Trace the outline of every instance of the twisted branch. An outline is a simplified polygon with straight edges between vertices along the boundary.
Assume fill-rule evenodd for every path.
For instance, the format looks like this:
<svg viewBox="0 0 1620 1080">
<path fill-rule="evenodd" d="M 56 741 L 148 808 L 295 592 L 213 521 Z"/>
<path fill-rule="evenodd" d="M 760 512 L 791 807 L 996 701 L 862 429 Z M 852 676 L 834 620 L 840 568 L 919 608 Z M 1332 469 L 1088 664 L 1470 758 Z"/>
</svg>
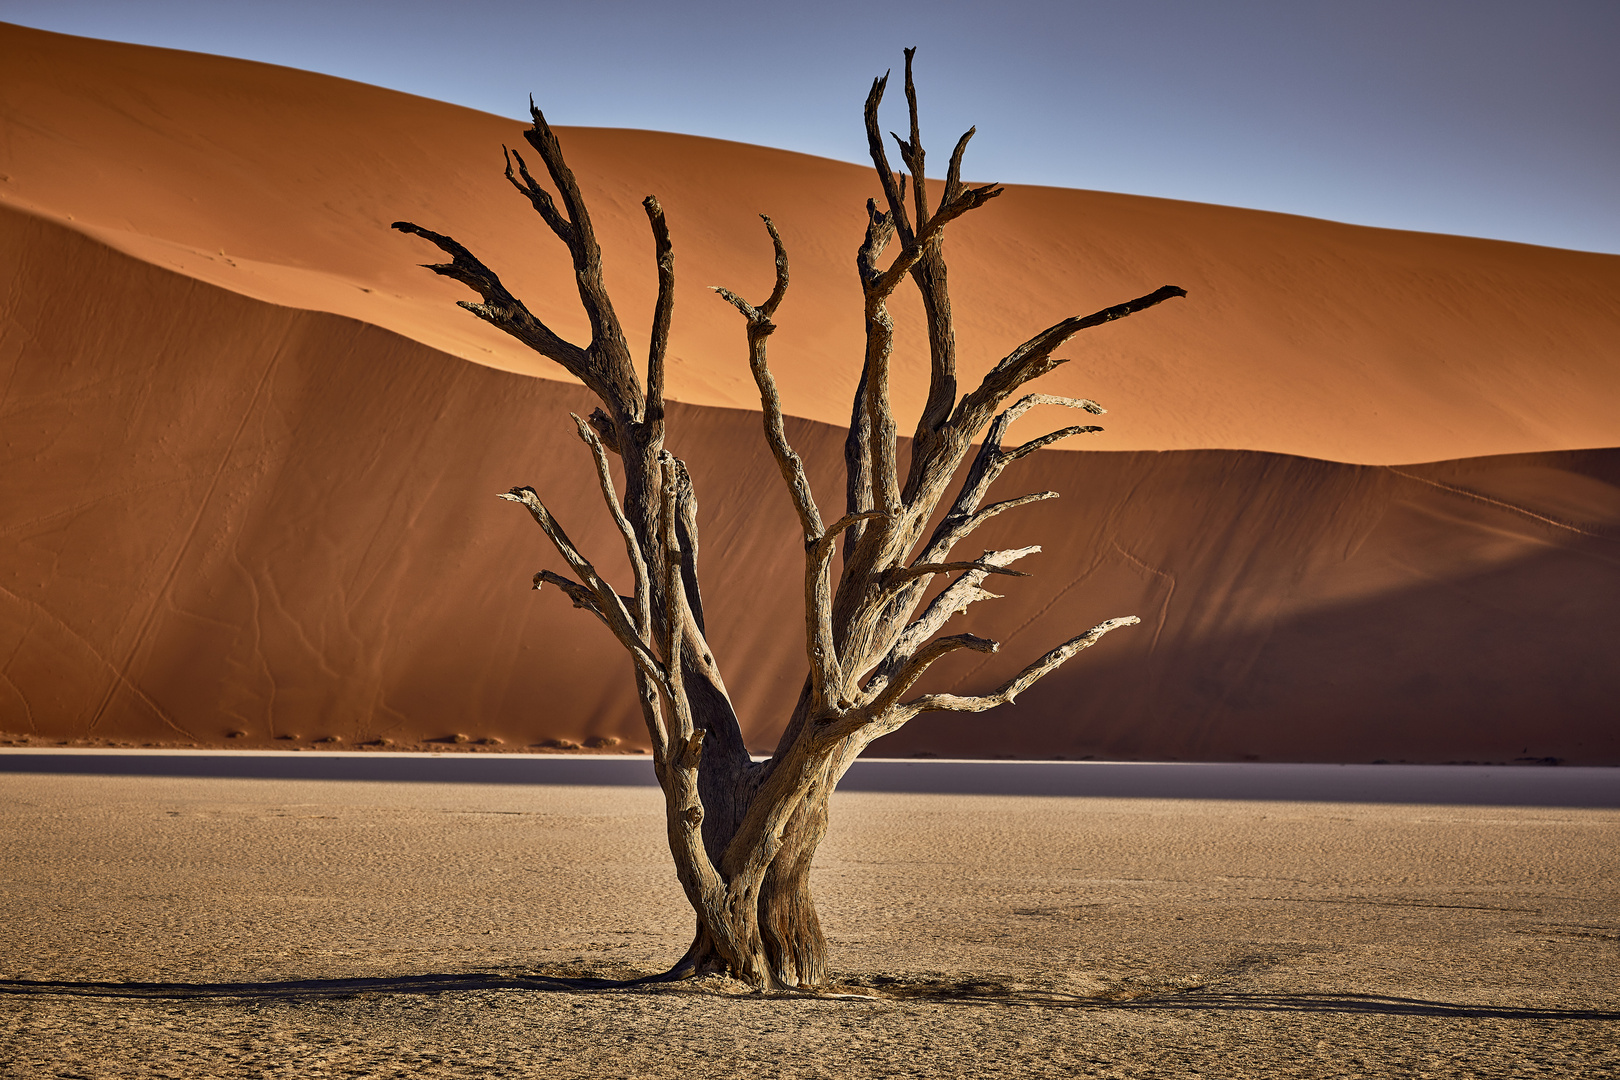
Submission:
<svg viewBox="0 0 1620 1080">
<path fill-rule="evenodd" d="M 899 632 L 864 687 L 860 700 L 869 702 L 951 618 L 964 612 L 975 602 L 1000 597 L 982 588 L 982 584 L 992 570 L 1041 551 L 1039 544 L 1023 548 L 989 552 L 938 594 L 919 617 Z"/>
<path fill-rule="evenodd" d="M 994 653 L 1000 650 L 999 642 L 968 633 L 934 639 L 908 659 L 887 684 L 862 711 L 864 722 L 881 724 L 889 719 L 888 715 L 899 700 L 937 660 L 953 652 L 966 649 L 984 653 Z"/>
<path fill-rule="evenodd" d="M 555 234 L 567 244 L 572 245 L 576 239 L 572 223 L 558 211 L 549 193 L 535 181 L 520 153 L 511 150 L 504 145 L 502 149 L 506 159 L 505 178 L 521 194 L 528 198 L 535 209 Z M 512 161 L 516 159 L 521 180 L 514 176 Z"/>
<path fill-rule="evenodd" d="M 1076 435 L 1100 432 L 1102 428 L 1091 425 L 1069 426 L 1028 441 L 1009 451 L 1003 449 L 1002 443 L 1010 425 L 1036 405 L 1051 405 L 1079 409 L 1099 416 L 1107 411 L 1094 401 L 1041 394 L 1029 394 L 995 416 L 951 508 L 936 528 L 922 558 L 927 562 L 944 559 L 954 545 L 991 518 L 1014 507 L 1058 496 L 1056 492 L 1041 492 L 998 503 L 976 513 L 990 487 L 1007 465 L 1051 443 Z"/>
<path fill-rule="evenodd" d="M 898 135 L 891 134 L 900 147 L 903 162 L 911 172 L 914 204 L 917 222 L 926 221 L 929 215 L 926 192 L 925 155 L 920 136 L 917 96 L 913 79 L 912 63 L 916 48 L 904 48 L 904 86 L 910 122 L 909 141 L 901 141 Z"/>
<path fill-rule="evenodd" d="M 691 616 L 694 629 L 705 658 L 709 656 L 708 644 L 701 640 L 706 631 L 702 597 L 697 562 L 699 551 L 699 541 L 695 489 L 685 465 L 680 459 L 671 456 L 672 468 L 665 471 L 665 486 L 673 482 L 676 514 L 674 523 L 677 533 L 685 604 Z"/>
<path fill-rule="evenodd" d="M 909 243 L 914 234 L 905 208 L 903 176 L 897 176 L 889 165 L 877 116 L 889 73 L 875 80 L 865 102 L 864 115 L 869 152 L 883 188 L 889 209 L 889 215 L 904 244 Z"/>
<path fill-rule="evenodd" d="M 542 591 L 543 584 L 548 583 L 552 584 L 569 596 L 575 608 L 586 610 L 595 616 L 611 629 L 611 623 L 590 590 L 578 582 L 549 570 L 542 570 L 533 576 L 533 591 Z"/>
<path fill-rule="evenodd" d="M 852 405 L 851 418 L 844 446 L 846 477 L 846 512 L 851 515 L 873 509 L 872 428 L 868 399 L 870 385 L 872 341 L 868 336 L 867 352 Z M 869 199 L 866 204 L 868 223 L 863 242 L 857 253 L 857 269 L 863 288 L 880 274 L 875 263 L 896 233 L 894 215 L 879 210 L 874 200 Z M 846 565 L 851 563 L 855 549 L 865 533 L 864 523 L 859 522 L 845 533 L 844 556 Z"/>
<path fill-rule="evenodd" d="M 887 517 L 881 511 L 866 511 L 845 516 L 806 546 L 805 600 L 806 640 L 813 700 L 818 704 L 831 704 L 842 708 L 846 698 L 845 674 L 836 649 L 830 581 L 830 561 L 838 535 L 864 521 Z"/>
<path fill-rule="evenodd" d="M 1026 577 L 1030 575 L 1022 571 L 1014 570 L 980 561 L 942 562 L 918 563 L 908 567 L 891 570 L 888 575 L 892 584 L 901 584 L 918 578 L 956 571 L 982 571 L 986 573 L 1010 576 Z"/>
<path fill-rule="evenodd" d="M 507 291 L 497 275 L 454 239 L 406 221 L 395 221 L 391 227 L 395 230 L 424 237 L 452 257 L 450 263 L 422 264 L 427 270 L 460 282 L 481 295 L 483 302 L 458 301 L 457 305 L 502 330 L 563 367 L 593 389 L 601 377 L 587 351 L 561 338 L 531 313 L 524 304 Z"/>
<path fill-rule="evenodd" d="M 729 962 L 742 968 L 746 955 L 729 933 L 724 917 L 728 891 L 703 842 L 702 831 L 705 810 L 698 787 L 705 730 L 696 726 L 686 693 L 681 652 L 687 613 L 680 578 L 681 560 L 676 525 L 677 461 L 666 452 L 658 459 L 663 478 L 660 540 L 665 550 L 667 611 L 663 648 L 669 677 L 665 695 L 669 711 L 667 745 L 658 775 L 665 795 L 667 832 L 678 875 L 690 903 L 708 925 Z"/>
<path fill-rule="evenodd" d="M 964 190 L 929 219 L 921 233 L 912 242 L 904 244 L 902 251 L 891 266 L 874 280 L 869 288 L 887 297 L 907 273 L 920 262 L 942 235 L 946 225 L 1003 193 L 1005 189 L 994 183 Z"/>
<path fill-rule="evenodd" d="M 685 691 L 681 657 L 685 625 L 685 592 L 681 580 L 681 551 L 676 529 L 677 507 L 677 472 L 673 456 L 665 452 L 660 459 L 663 475 L 663 502 L 660 517 L 660 540 L 664 548 L 666 612 L 663 643 L 664 665 L 667 672 L 667 694 L 671 716 L 670 733 L 673 747 L 685 749 L 685 754 L 695 754 L 698 744 L 691 742 L 696 728 Z M 686 766 L 684 754 L 671 760 L 672 767 L 696 771 L 696 761 Z"/>
</svg>

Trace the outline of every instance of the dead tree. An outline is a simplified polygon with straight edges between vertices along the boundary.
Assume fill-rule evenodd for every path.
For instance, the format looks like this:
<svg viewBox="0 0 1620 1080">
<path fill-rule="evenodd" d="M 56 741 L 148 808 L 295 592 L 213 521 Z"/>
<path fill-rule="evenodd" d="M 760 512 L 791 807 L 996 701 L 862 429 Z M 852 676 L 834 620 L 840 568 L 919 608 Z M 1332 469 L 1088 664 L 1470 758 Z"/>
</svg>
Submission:
<svg viewBox="0 0 1620 1080">
<path fill-rule="evenodd" d="M 1060 440 L 1101 430 L 1089 424 L 1069 426 L 1009 448 L 1002 443 L 1012 421 L 1037 404 L 1103 413 L 1094 401 L 1029 393 L 1005 405 L 1026 384 L 1064 363 L 1055 352 L 1075 334 L 1186 294 L 1174 286 L 1049 327 L 1003 356 L 977 386 L 959 397 L 943 235 L 947 225 L 1002 193 L 1000 186 L 965 186 L 960 171 L 972 129 L 955 144 L 942 186 L 927 181 L 908 49 L 905 84 L 910 137 L 895 136 L 904 172 L 891 169 L 877 118 L 888 75 L 875 80 L 865 103 L 865 128 L 885 205 L 868 200 L 868 223 L 856 259 L 864 296 L 865 354 L 847 436 L 845 512 L 828 524 L 784 429 L 782 406 L 766 355 L 774 315 L 788 288 L 788 258 L 776 226 L 764 218 L 777 260 L 774 287 L 759 305 L 723 288 L 715 289 L 744 319 L 749 362 L 761 399 L 765 436 L 803 530 L 806 682 L 772 757 L 753 762 L 707 638 L 697 573 L 698 515 L 692 481 L 683 462 L 665 450 L 665 356 L 673 308 L 674 263 L 668 225 L 656 197 L 643 201 L 653 236 L 659 287 L 643 384 L 603 281 L 601 253 L 581 191 L 551 127 L 531 101 L 532 127 L 523 134 L 552 181 L 548 190 L 517 151 L 507 150 L 505 177 L 567 247 L 592 335 L 584 346 L 563 339 L 506 290 L 495 273 L 454 239 L 404 221 L 392 227 L 434 242 L 451 260 L 426 267 L 469 286 L 482 300 L 459 305 L 561 365 L 594 392 L 603 406 L 575 424 L 592 456 L 605 504 L 621 534 L 635 582 L 627 596 L 605 581 L 530 486 L 500 496 L 525 506 L 566 563 L 567 573 L 542 571 L 533 586 L 551 583 L 605 624 L 629 655 L 666 807 L 669 845 L 698 926 L 691 947 L 666 977 L 721 971 L 763 989 L 820 987 L 827 979 L 826 944 L 809 891 L 809 866 L 827 827 L 829 794 L 864 747 L 924 712 L 982 712 L 1013 701 L 1020 692 L 1134 617 L 1112 618 L 1057 646 L 989 694 L 912 693 L 929 666 L 955 650 L 997 651 L 998 643 L 969 633 L 939 634 L 952 617 L 995 594 L 982 587 L 990 575 L 1024 575 L 1011 565 L 1039 547 L 986 551 L 973 558 L 952 557 L 955 548 L 996 515 L 1058 494 L 1049 490 L 986 503 L 988 491 L 1009 463 Z M 917 288 L 925 311 L 931 359 L 930 389 L 903 469 L 890 397 L 891 299 L 906 279 Z M 946 514 L 930 531 L 929 523 L 964 461 L 969 465 Z M 621 458 L 626 488 L 621 505 L 607 455 Z M 952 577 L 924 606 L 931 578 Z"/>
</svg>

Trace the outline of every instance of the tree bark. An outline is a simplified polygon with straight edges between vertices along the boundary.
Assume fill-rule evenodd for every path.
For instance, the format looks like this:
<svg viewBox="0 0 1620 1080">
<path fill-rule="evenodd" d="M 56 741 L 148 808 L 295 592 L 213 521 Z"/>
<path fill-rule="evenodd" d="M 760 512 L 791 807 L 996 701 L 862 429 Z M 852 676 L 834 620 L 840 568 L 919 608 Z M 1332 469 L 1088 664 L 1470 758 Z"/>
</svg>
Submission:
<svg viewBox="0 0 1620 1080">
<path fill-rule="evenodd" d="M 770 973 L 771 989 L 802 989 L 826 985 L 828 977 L 828 948 L 810 888 L 810 869 L 828 824 L 827 790 L 820 790 L 804 800 L 789 820 L 782 843 L 765 876 L 758 893 L 758 937 L 747 944 Z M 713 936 L 700 918 L 691 947 L 667 975 L 674 978 L 706 973 L 737 974 L 721 951 Z"/>
<path fill-rule="evenodd" d="M 813 987 L 825 985 L 828 977 L 828 948 L 810 888 L 810 867 L 828 827 L 828 789 L 825 785 L 817 785 L 793 814 L 783 835 L 782 846 L 768 870 L 760 898 L 760 922 L 766 954 L 778 981 L 786 986 Z"/>
<path fill-rule="evenodd" d="M 583 197 L 554 133 L 536 107 L 526 140 L 542 159 L 556 195 L 541 185 L 518 152 L 507 151 L 505 176 L 569 250 L 592 337 L 585 346 L 561 338 L 505 289 L 497 275 L 454 239 L 405 221 L 393 227 L 431 241 L 451 259 L 427 268 L 478 291 L 482 301 L 461 306 L 565 367 L 604 403 L 575 426 L 594 457 L 598 481 L 635 576 L 633 596 L 621 596 L 574 545 L 532 487 L 515 487 L 501 497 L 524 504 L 574 575 L 542 570 L 533 584 L 552 584 L 606 625 L 633 659 L 638 693 L 666 806 L 666 826 L 677 875 L 698 919 L 691 946 L 665 978 L 724 972 L 765 990 L 823 987 L 829 978 L 827 944 L 810 889 L 810 867 L 828 828 L 829 796 L 854 759 L 875 739 L 927 711 L 979 712 L 1000 705 L 1134 617 L 1112 619 L 1053 649 L 989 695 L 908 695 L 934 662 L 960 648 L 994 653 L 998 643 L 969 633 L 938 636 L 948 620 L 995 594 L 981 587 L 989 575 L 1028 576 L 1008 566 L 1039 547 L 986 552 L 977 559 L 951 559 L 952 549 L 992 516 L 1057 494 L 1043 491 L 984 505 L 988 489 L 1008 464 L 1058 440 L 1101 430 L 1088 424 L 1065 427 L 1006 450 L 1001 443 L 1012 421 L 1037 404 L 1103 412 L 1094 402 L 1032 394 L 1002 409 L 1019 387 L 1065 362 L 1054 353 L 1075 334 L 1186 294 L 1174 286 L 1048 328 L 1007 354 L 975 388 L 958 397 L 955 348 L 943 240 L 947 225 L 1003 193 L 995 184 L 968 188 L 959 177 L 971 130 L 957 142 L 938 203 L 931 208 L 908 48 L 905 77 L 910 138 L 895 138 L 911 178 L 890 168 L 876 115 L 888 76 L 875 80 L 864 107 L 869 147 L 888 209 L 867 202 L 868 225 L 855 259 L 864 299 L 866 347 L 845 445 L 846 514 L 827 526 L 801 460 L 790 444 L 766 348 L 789 281 L 786 247 L 770 217 L 763 218 L 776 255 L 774 287 L 758 307 L 724 288 L 715 290 L 745 318 L 749 365 L 760 394 L 765 440 L 778 465 L 803 535 L 807 681 L 771 759 L 753 762 L 706 633 L 698 569 L 698 504 L 685 464 L 665 450 L 665 361 L 675 296 L 673 248 L 662 208 L 652 195 L 645 199 L 659 281 L 644 390 L 604 284 L 601 255 Z M 918 288 L 926 317 L 931 361 L 930 388 L 904 476 L 897 458 L 898 432 L 889 398 L 894 292 L 908 278 Z M 949 509 L 924 542 L 924 533 L 980 433 L 983 442 Z M 621 507 L 606 454 L 619 454 L 626 479 Z M 934 577 L 957 575 L 924 607 Z M 831 564 L 842 540 L 842 564 L 835 584 Z M 899 248 L 885 268 L 878 263 L 896 240 Z"/>
</svg>

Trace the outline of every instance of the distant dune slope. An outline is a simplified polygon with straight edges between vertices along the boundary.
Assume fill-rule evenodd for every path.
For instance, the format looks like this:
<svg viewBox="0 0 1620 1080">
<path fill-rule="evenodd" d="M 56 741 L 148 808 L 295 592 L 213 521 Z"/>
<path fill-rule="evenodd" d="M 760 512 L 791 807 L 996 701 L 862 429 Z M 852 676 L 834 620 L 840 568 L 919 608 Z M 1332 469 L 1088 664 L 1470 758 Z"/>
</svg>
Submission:
<svg viewBox="0 0 1620 1080">
<path fill-rule="evenodd" d="M 414 743 L 458 732 L 524 746 L 547 738 L 643 737 L 621 657 L 596 624 L 527 579 L 554 561 L 534 525 L 493 493 L 532 482 L 612 574 L 616 543 L 566 415 L 590 407 L 584 389 L 453 308 L 458 291 L 413 266 L 429 253 L 385 224 L 408 215 L 473 243 L 564 332 L 580 332 L 559 252 L 499 178 L 497 145 L 517 139 L 516 123 L 304 72 L 0 28 L 0 571 L 0 730 L 60 738 L 273 746 L 275 735 Z M 1135 612 L 1144 625 L 1111 637 L 1009 707 L 978 718 L 917 721 L 878 749 L 903 753 L 1424 761 L 1548 758 L 1620 765 L 1620 677 L 1610 655 L 1620 627 L 1620 490 L 1619 259 L 1095 193 L 1015 188 L 952 240 L 962 342 L 981 359 L 1047 322 L 1176 281 L 1194 295 L 1101 332 L 1048 387 L 1095 395 L 1113 409 L 1094 453 L 1042 453 L 1009 471 L 1001 491 L 1056 489 L 1065 497 L 1000 518 L 983 543 L 1043 543 L 1045 552 L 964 627 L 1004 641 L 1001 655 L 943 664 L 942 679 L 973 690 L 1101 618 Z M 691 462 L 700 493 L 708 623 L 752 744 L 768 748 L 803 678 L 794 523 L 750 403 L 738 324 L 701 286 L 717 281 L 757 292 L 769 269 L 756 209 L 783 223 L 795 266 L 773 353 L 813 480 L 828 502 L 841 487 L 838 418 L 855 375 L 859 327 L 850 269 L 867 182 L 861 169 L 791 154 L 663 134 L 566 130 L 573 162 L 596 196 L 623 318 L 640 327 L 652 289 L 639 196 L 657 190 L 675 222 L 680 277 L 672 448 Z"/>
<path fill-rule="evenodd" d="M 1074 363 L 1049 377 L 1050 390 L 1092 396 L 1113 410 L 1102 449 L 1250 448 L 1373 465 L 1620 444 L 1620 380 L 1613 376 L 1620 325 L 1620 257 L 1350 226 L 1284 215 L 1095 192 L 1017 187 L 955 226 L 948 243 L 964 369 L 977 373 L 1041 327 L 1174 283 L 1190 289 L 1190 299 L 1088 334 L 1071 346 Z M 0 25 L 0 202 L 59 220 L 135 256 L 261 300 L 351 316 L 452 354 L 513 371 L 566 379 L 563 372 L 452 306 L 465 290 L 416 268 L 438 252 L 386 226 L 403 217 L 455 235 L 474 249 L 565 336 L 586 337 L 565 252 L 501 175 L 501 144 L 523 146 L 518 122 L 343 80 L 243 61 L 80 39 Z M 879 194 L 870 169 L 781 151 L 676 135 L 564 128 L 564 147 L 590 198 L 619 312 L 639 348 L 656 287 L 641 197 L 656 192 L 672 221 L 679 285 L 671 392 L 686 403 L 757 409 L 738 316 L 705 289 L 718 283 L 752 295 L 770 284 L 770 248 L 756 214 L 771 213 L 787 240 L 794 279 L 771 348 L 789 413 L 836 424 L 845 421 L 862 351 L 859 295 L 853 268 L 868 196 Z M 916 304 L 898 305 L 897 405 L 907 419 L 920 408 L 927 365 Z M 862 86 L 850 87 L 851 147 L 858 147 Z M 968 152 L 968 173 L 994 180 L 995 163 Z M 957 133 L 926 128 L 941 161 Z"/>
</svg>

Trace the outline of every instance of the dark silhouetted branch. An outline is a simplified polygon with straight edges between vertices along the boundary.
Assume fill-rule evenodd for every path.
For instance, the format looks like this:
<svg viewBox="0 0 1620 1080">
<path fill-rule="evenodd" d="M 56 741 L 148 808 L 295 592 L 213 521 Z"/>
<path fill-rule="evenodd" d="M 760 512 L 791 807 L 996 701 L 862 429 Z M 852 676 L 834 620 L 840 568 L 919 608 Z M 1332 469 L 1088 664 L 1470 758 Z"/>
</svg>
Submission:
<svg viewBox="0 0 1620 1080">
<path fill-rule="evenodd" d="M 554 233 L 567 244 L 571 245 L 574 241 L 574 230 L 572 225 L 558 210 L 550 195 L 531 175 L 521 154 L 503 145 L 503 152 L 506 156 L 505 177 L 513 187 L 526 197 Z M 513 165 L 515 157 L 519 176 L 514 176 Z"/>
<path fill-rule="evenodd" d="M 590 386 L 599 376 L 587 351 L 559 337 L 538 319 L 504 287 L 497 275 L 454 239 L 406 221 L 396 221 L 391 225 L 395 230 L 423 237 L 451 256 L 451 263 L 422 264 L 432 272 L 459 281 L 481 295 L 483 303 L 460 301 L 458 305 L 507 333 L 563 367 Z"/>
</svg>

